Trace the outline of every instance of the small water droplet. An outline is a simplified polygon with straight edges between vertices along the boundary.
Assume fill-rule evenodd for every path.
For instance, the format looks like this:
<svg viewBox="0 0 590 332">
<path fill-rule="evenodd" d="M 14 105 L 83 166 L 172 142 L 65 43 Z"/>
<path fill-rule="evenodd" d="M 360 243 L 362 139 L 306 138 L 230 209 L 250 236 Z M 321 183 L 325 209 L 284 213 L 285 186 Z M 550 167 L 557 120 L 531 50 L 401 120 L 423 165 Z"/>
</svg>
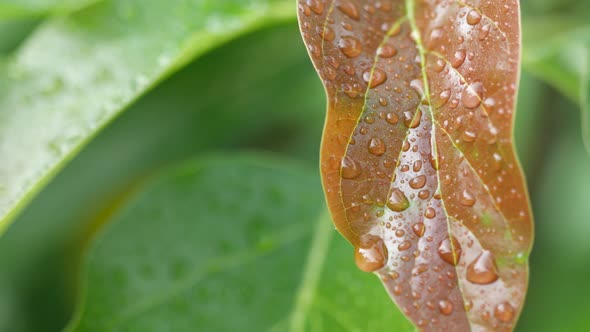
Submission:
<svg viewBox="0 0 590 332">
<path fill-rule="evenodd" d="M 470 25 L 474 25 L 478 24 L 481 20 L 481 14 L 476 10 L 474 9 L 470 11 L 467 16 L 467 23 Z"/>
<path fill-rule="evenodd" d="M 437 59 L 433 66 L 434 70 L 439 73 L 443 71 L 443 70 L 446 66 L 446 62 L 442 59 L 438 58 L 440 59 Z"/>
<path fill-rule="evenodd" d="M 353 160 L 350 157 L 346 156 L 342 159 L 341 165 L 342 169 L 342 178 L 347 179 L 353 179 L 357 177 L 361 174 L 361 168 L 358 164 L 358 163 Z"/>
<path fill-rule="evenodd" d="M 403 192 L 399 189 L 398 188 L 394 188 L 391 192 L 386 204 L 388 208 L 389 208 L 393 211 L 397 212 L 401 212 L 407 209 L 410 205 L 410 204 L 407 198 Z"/>
<path fill-rule="evenodd" d="M 386 146 L 384 142 L 381 139 L 377 138 L 373 138 L 369 141 L 369 145 L 368 149 L 371 154 L 378 156 L 380 156 L 384 154 L 386 150 Z"/>
<path fill-rule="evenodd" d="M 422 112 L 419 108 L 414 115 L 411 111 L 407 111 L 403 113 L 404 119 L 404 124 L 409 128 L 415 128 L 419 126 L 421 122 Z"/>
<path fill-rule="evenodd" d="M 475 197 L 468 191 L 466 190 L 464 190 L 461 195 L 460 202 L 463 206 L 470 207 L 474 206 L 474 205 L 476 201 Z"/>
<path fill-rule="evenodd" d="M 420 175 L 410 180 L 409 184 L 411 188 L 416 189 L 420 189 L 424 187 L 427 181 L 427 179 L 425 175 Z"/>
<path fill-rule="evenodd" d="M 436 217 L 436 212 L 433 207 L 428 207 L 426 211 L 424 216 L 428 219 L 432 219 Z"/>
<path fill-rule="evenodd" d="M 511 304 L 507 302 L 504 302 L 497 305 L 494 311 L 494 316 L 499 320 L 505 323 L 509 322 L 513 319 L 514 315 L 514 309 L 511 305 Z"/>
<path fill-rule="evenodd" d="M 465 142 L 471 142 L 475 141 L 477 137 L 477 133 L 474 131 L 468 129 L 464 131 L 462 135 L 462 140 Z"/>
<path fill-rule="evenodd" d="M 340 39 L 338 43 L 339 48 L 344 55 L 350 58 L 354 58 L 359 56 L 362 51 L 362 46 L 361 41 L 354 37 L 350 36 L 345 36 Z"/>
<path fill-rule="evenodd" d="M 359 246 L 355 248 L 355 261 L 359 269 L 365 272 L 373 272 L 382 268 L 387 262 L 387 258 L 388 254 L 387 249 L 383 241 L 380 237 L 371 235 L 362 236 Z"/>
<path fill-rule="evenodd" d="M 334 30 L 327 26 L 324 27 L 319 29 L 319 35 L 325 40 L 329 42 L 334 40 L 335 38 L 335 34 Z"/>
<path fill-rule="evenodd" d="M 359 14 L 358 9 L 354 3 L 348 0 L 343 0 L 336 6 L 339 10 L 350 18 L 358 21 L 360 18 Z"/>
<path fill-rule="evenodd" d="M 497 270 L 495 264 L 493 255 L 490 251 L 484 250 L 472 263 L 468 265 L 467 270 L 466 277 L 469 282 L 476 284 L 490 284 L 498 279 Z"/>
<path fill-rule="evenodd" d="M 462 49 L 455 52 L 450 62 L 453 67 L 456 68 L 460 67 L 464 62 L 466 57 L 466 51 L 463 49 Z"/>
<path fill-rule="evenodd" d="M 461 248 L 459 243 L 455 237 L 451 237 L 450 241 L 448 236 L 441 242 L 438 248 L 438 252 L 441 259 L 448 263 L 452 265 L 457 265 L 460 259 L 461 255 Z"/>
<path fill-rule="evenodd" d="M 440 312 L 445 315 L 449 315 L 451 314 L 453 310 L 453 306 L 452 303 L 447 300 L 440 300 L 438 304 Z"/>
<path fill-rule="evenodd" d="M 399 120 L 398 116 L 394 113 L 388 113 L 386 117 L 386 121 L 390 124 L 394 125 L 398 123 Z"/>
</svg>

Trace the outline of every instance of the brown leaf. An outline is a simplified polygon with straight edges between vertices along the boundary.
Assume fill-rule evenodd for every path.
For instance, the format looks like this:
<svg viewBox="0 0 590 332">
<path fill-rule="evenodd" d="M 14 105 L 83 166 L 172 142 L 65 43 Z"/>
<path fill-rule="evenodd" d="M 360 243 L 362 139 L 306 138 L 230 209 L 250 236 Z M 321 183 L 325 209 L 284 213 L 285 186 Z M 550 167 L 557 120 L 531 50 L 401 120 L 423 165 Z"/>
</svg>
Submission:
<svg viewBox="0 0 590 332">
<path fill-rule="evenodd" d="M 423 331 L 511 331 L 523 306 L 528 277 L 527 261 L 532 241 L 532 219 L 525 182 L 513 148 L 512 129 L 520 62 L 520 15 L 518 1 L 380 0 L 299 0 L 300 27 L 311 57 L 325 85 L 329 103 L 321 155 L 321 165 L 324 187 L 334 222 L 341 233 L 354 244 L 356 264 L 363 270 L 376 272 L 395 301 L 410 319 Z"/>
</svg>

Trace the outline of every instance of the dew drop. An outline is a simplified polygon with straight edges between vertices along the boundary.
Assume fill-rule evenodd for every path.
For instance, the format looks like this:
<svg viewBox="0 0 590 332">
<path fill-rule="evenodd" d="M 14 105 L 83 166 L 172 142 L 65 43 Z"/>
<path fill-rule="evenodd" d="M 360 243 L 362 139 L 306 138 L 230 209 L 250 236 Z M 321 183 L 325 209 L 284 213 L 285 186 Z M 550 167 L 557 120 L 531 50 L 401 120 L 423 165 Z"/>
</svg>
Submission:
<svg viewBox="0 0 590 332">
<path fill-rule="evenodd" d="M 413 171 L 415 172 L 419 172 L 422 168 L 422 161 L 418 160 L 414 162 L 413 167 Z"/>
<path fill-rule="evenodd" d="M 462 140 L 465 142 L 471 142 L 475 141 L 477 137 L 477 133 L 475 131 L 469 130 L 465 130 L 462 135 Z"/>
<path fill-rule="evenodd" d="M 357 177 L 361 174 L 361 167 L 354 160 L 347 156 L 345 156 L 342 160 L 341 164 L 342 170 L 341 169 L 342 174 L 342 178 L 347 179 L 353 179 Z"/>
<path fill-rule="evenodd" d="M 468 265 L 467 270 L 466 277 L 469 282 L 476 284 L 490 284 L 498 279 L 497 270 L 494 260 L 493 254 L 489 251 L 485 250 L 471 263 Z"/>
<path fill-rule="evenodd" d="M 453 306 L 452 303 L 447 300 L 440 300 L 438 304 L 440 312 L 445 315 L 449 315 L 451 314 L 453 310 Z"/>
<path fill-rule="evenodd" d="M 398 188 L 394 188 L 391 192 L 386 204 L 389 209 L 396 212 L 401 212 L 407 209 L 410 205 L 410 204 L 407 198 L 403 192 L 399 189 Z"/>
<path fill-rule="evenodd" d="M 376 236 L 368 235 L 361 238 L 361 242 L 358 247 L 355 248 L 355 261 L 359 269 L 365 272 L 373 272 L 382 268 L 387 262 L 387 249 L 382 239 Z"/>
<path fill-rule="evenodd" d="M 505 323 L 509 322 L 513 319 L 514 315 L 514 308 L 507 302 L 503 302 L 496 306 L 495 310 L 494 311 L 494 316 L 499 320 Z"/>
<path fill-rule="evenodd" d="M 443 71 L 443 70 L 446 66 L 446 64 L 444 60 L 442 59 L 437 59 L 433 67 L 435 71 L 439 73 Z"/>
<path fill-rule="evenodd" d="M 385 44 L 379 48 L 378 51 L 378 55 L 383 58 L 390 58 L 396 55 L 397 53 L 397 49 L 391 45 L 389 44 Z"/>
<path fill-rule="evenodd" d="M 378 68 L 375 68 L 372 73 L 368 71 L 363 74 L 363 78 L 365 82 L 369 83 L 369 88 L 374 88 L 384 83 L 385 82 L 387 78 L 387 74 L 382 70 Z"/>
<path fill-rule="evenodd" d="M 461 195 L 460 202 L 463 206 L 470 207 L 471 207 L 475 204 L 476 200 L 475 198 L 469 191 L 465 190 L 464 190 Z"/>
<path fill-rule="evenodd" d="M 389 124 L 393 125 L 397 124 L 399 120 L 398 116 L 394 113 L 388 113 L 386 117 L 386 120 Z"/>
<path fill-rule="evenodd" d="M 360 18 L 359 14 L 358 9 L 354 3 L 348 0 L 343 0 L 336 6 L 339 10 L 350 18 L 358 21 Z"/>
<path fill-rule="evenodd" d="M 386 150 L 386 146 L 384 142 L 381 139 L 377 138 L 373 138 L 369 141 L 369 145 L 368 149 L 371 154 L 378 156 L 380 156 L 384 154 Z"/>
<path fill-rule="evenodd" d="M 463 49 L 462 49 L 455 52 L 450 62 L 453 67 L 456 68 L 460 67 L 464 62 L 466 57 L 466 51 Z"/>
<path fill-rule="evenodd" d="M 470 25 L 474 25 L 478 24 L 481 20 L 481 14 L 476 10 L 474 9 L 470 11 L 467 16 L 467 23 Z"/>
<path fill-rule="evenodd" d="M 450 89 L 446 89 L 442 91 L 439 96 L 440 98 L 440 100 L 437 106 L 440 107 L 444 106 L 448 101 L 450 99 L 451 93 Z"/>
<path fill-rule="evenodd" d="M 335 35 L 334 30 L 327 26 L 322 29 L 320 29 L 319 33 L 321 37 L 325 40 L 329 42 L 334 40 L 335 39 Z"/>
<path fill-rule="evenodd" d="M 412 229 L 415 235 L 419 237 L 421 237 L 424 235 L 425 231 L 425 227 L 424 223 L 420 222 L 418 222 L 412 226 Z"/>
<path fill-rule="evenodd" d="M 424 216 L 428 219 L 432 219 L 436 217 L 436 213 L 433 207 L 428 207 L 426 211 Z"/>
<path fill-rule="evenodd" d="M 420 175 L 410 180 L 409 184 L 411 188 L 416 189 L 420 189 L 424 187 L 426 183 L 427 179 L 425 175 Z"/>
<path fill-rule="evenodd" d="M 306 2 L 313 12 L 319 15 L 321 15 L 322 14 L 324 10 L 324 6 L 323 1 L 319 0 L 307 0 Z"/>
<path fill-rule="evenodd" d="M 354 58 L 359 56 L 362 51 L 362 46 L 361 41 L 354 37 L 350 36 L 345 36 L 340 39 L 338 43 L 339 48 L 344 55 L 350 58 Z"/>
<path fill-rule="evenodd" d="M 398 245 L 398 250 L 400 251 L 404 251 L 410 248 L 411 247 L 411 243 L 407 240 L 402 242 Z"/>
<path fill-rule="evenodd" d="M 465 107 L 472 109 L 478 107 L 481 103 L 482 97 L 481 97 L 483 86 L 481 82 L 477 82 L 471 84 L 463 90 L 462 95 L 462 102 Z"/>
<path fill-rule="evenodd" d="M 455 237 L 451 237 L 452 240 L 449 240 L 449 236 L 441 242 L 438 248 L 438 252 L 441 259 L 448 263 L 452 265 L 457 265 L 460 259 L 461 255 L 461 248 L 459 243 Z"/>
<path fill-rule="evenodd" d="M 403 113 L 404 119 L 404 124 L 409 128 L 415 128 L 419 126 L 421 122 L 422 112 L 419 108 L 414 115 L 411 111 L 407 111 Z"/>
</svg>

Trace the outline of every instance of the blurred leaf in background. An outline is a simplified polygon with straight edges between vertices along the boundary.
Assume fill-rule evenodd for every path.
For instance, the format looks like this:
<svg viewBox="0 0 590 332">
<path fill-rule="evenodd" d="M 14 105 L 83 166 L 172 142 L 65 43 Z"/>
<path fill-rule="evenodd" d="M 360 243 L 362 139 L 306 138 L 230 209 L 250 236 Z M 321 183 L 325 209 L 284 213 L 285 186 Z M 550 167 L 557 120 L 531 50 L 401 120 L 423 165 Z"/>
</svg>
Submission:
<svg viewBox="0 0 590 332">
<path fill-rule="evenodd" d="M 352 250 L 340 236 L 326 229 L 328 248 L 317 277 L 314 296 L 298 290 L 306 275 L 309 254 L 323 203 L 316 164 L 325 107 L 325 95 L 305 51 L 295 21 L 295 4 L 291 1 L 196 0 L 186 1 L 0 1 L 0 186 L 12 188 L 0 193 L 3 198 L 15 188 L 42 188 L 41 180 L 57 175 L 23 211 L 0 239 L 0 331 L 60 331 L 78 310 L 80 319 L 69 326 L 79 331 L 99 331 L 132 306 L 108 307 L 122 293 L 150 300 L 152 286 L 174 286 L 175 253 L 182 252 L 188 271 L 208 271 L 224 278 L 191 284 L 193 291 L 210 292 L 218 301 L 207 306 L 185 291 L 178 297 L 166 297 L 168 310 L 151 309 L 149 320 L 134 319 L 126 322 L 129 331 L 141 331 L 174 319 L 180 329 L 197 319 L 218 317 L 215 312 L 240 302 L 250 304 L 228 314 L 236 322 L 244 322 L 243 330 L 271 329 L 287 331 L 393 330 L 412 331 L 373 276 L 356 271 L 352 258 Z M 579 118 L 583 81 L 581 59 L 571 51 L 584 48 L 590 7 L 585 1 L 524 1 L 524 68 L 517 115 L 516 143 L 530 183 L 538 236 L 532 256 L 529 297 L 516 331 L 588 331 L 589 267 L 586 263 L 590 218 L 590 159 L 583 149 Z M 251 214 L 264 225 L 242 243 L 246 248 L 280 248 L 279 244 L 264 241 L 300 225 L 305 233 L 294 246 L 283 276 L 276 281 L 267 273 L 237 273 L 214 270 L 199 254 L 204 244 L 209 256 L 224 254 L 224 241 L 234 239 L 233 228 L 224 227 L 201 241 L 198 236 L 214 233 L 201 229 L 216 222 L 209 215 L 231 219 L 244 230 L 255 229 Z M 217 181 L 255 193 L 245 202 L 213 185 Z M 279 298 L 255 297 L 270 281 L 287 285 Z M 154 272 L 152 279 L 130 274 L 138 283 L 120 283 L 134 269 Z M 231 321 L 216 320 L 202 330 L 230 328 Z M 47 149 L 52 139 L 73 134 L 74 139 Z M 256 260 L 247 263 L 249 271 L 263 271 L 266 263 Z M 214 30 L 215 42 L 199 29 L 231 26 L 225 31 Z M 278 157 L 258 154 L 236 157 L 251 149 L 270 151 Z M 307 307 L 303 320 L 291 316 L 296 305 Z M 262 303 L 273 311 L 264 322 L 266 311 L 253 303 Z M 214 161 L 197 157 L 216 150 Z M 247 203 L 249 214 L 239 213 L 242 203 Z M 278 191 L 283 203 L 272 206 Z M 18 180 L 28 174 L 29 184 Z M 78 305 L 78 296 L 87 295 Z"/>
</svg>

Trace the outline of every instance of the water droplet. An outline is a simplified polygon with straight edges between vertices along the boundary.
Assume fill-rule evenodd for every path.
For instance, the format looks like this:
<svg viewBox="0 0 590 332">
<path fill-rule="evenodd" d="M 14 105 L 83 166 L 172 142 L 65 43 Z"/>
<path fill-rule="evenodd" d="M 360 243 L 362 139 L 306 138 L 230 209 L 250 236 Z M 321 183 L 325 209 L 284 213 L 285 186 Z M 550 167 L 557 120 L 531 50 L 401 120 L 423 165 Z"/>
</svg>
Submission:
<svg viewBox="0 0 590 332">
<path fill-rule="evenodd" d="M 325 40 L 329 42 L 334 40 L 335 39 L 335 35 L 334 30 L 327 26 L 326 26 L 322 29 L 321 27 L 319 30 L 319 35 Z"/>
<path fill-rule="evenodd" d="M 481 96 L 483 89 L 483 85 L 481 82 L 477 82 L 471 84 L 463 90 L 462 95 L 462 102 L 465 107 L 472 109 L 478 107 L 481 103 L 482 98 Z"/>
<path fill-rule="evenodd" d="M 440 312 L 445 315 L 449 315 L 451 314 L 453 310 L 453 306 L 452 303 L 447 300 L 440 300 L 438 304 Z"/>
<path fill-rule="evenodd" d="M 388 254 L 387 249 L 383 241 L 380 237 L 369 235 L 362 237 L 359 246 L 355 248 L 355 261 L 359 269 L 366 272 L 373 272 L 382 268 L 387 262 L 387 258 Z"/>
<path fill-rule="evenodd" d="M 354 58 L 359 56 L 362 51 L 362 46 L 361 41 L 354 37 L 350 36 L 345 36 L 340 39 L 338 45 L 339 48 L 344 55 L 350 58 Z"/>
<path fill-rule="evenodd" d="M 436 217 L 436 212 L 433 207 L 428 207 L 426 211 L 424 216 L 428 219 L 432 219 Z"/>
<path fill-rule="evenodd" d="M 407 209 L 410 205 L 410 204 L 407 198 L 403 192 L 399 189 L 398 188 L 394 188 L 391 192 L 386 204 L 389 209 L 396 212 L 401 212 Z"/>
<path fill-rule="evenodd" d="M 464 190 L 461 195 L 460 202 L 463 206 L 470 207 L 471 207 L 475 204 L 476 200 L 475 198 L 469 191 L 465 190 Z"/>
<path fill-rule="evenodd" d="M 491 24 L 483 25 L 479 33 L 478 38 L 482 41 L 486 39 L 489 34 L 491 28 Z"/>
<path fill-rule="evenodd" d="M 441 259 L 448 263 L 452 265 L 457 265 L 460 259 L 461 255 L 461 248 L 459 243 L 455 237 L 451 237 L 451 241 L 447 236 L 440 244 L 438 250 L 439 255 Z"/>
<path fill-rule="evenodd" d="M 466 51 L 463 49 L 462 49 L 455 52 L 450 62 L 453 67 L 456 68 L 460 67 L 464 62 L 466 57 Z"/>
<path fill-rule="evenodd" d="M 385 44 L 379 48 L 378 51 L 378 55 L 383 58 L 390 58 L 396 55 L 397 53 L 397 49 L 393 46 L 389 44 Z"/>
<path fill-rule="evenodd" d="M 400 251 L 404 251 L 410 248 L 411 247 L 411 243 L 407 240 L 402 242 L 398 245 L 398 250 Z"/>
<path fill-rule="evenodd" d="M 319 15 L 321 15 L 322 14 L 324 9 L 324 5 L 322 0 L 307 0 L 306 2 L 313 12 Z"/>
<path fill-rule="evenodd" d="M 439 73 L 443 71 L 443 70 L 446 66 L 446 62 L 442 59 L 437 59 L 433 66 L 434 70 Z"/>
<path fill-rule="evenodd" d="M 385 82 L 387 78 L 387 74 L 382 70 L 378 68 L 375 68 L 372 73 L 368 71 L 363 74 L 363 78 L 365 82 L 369 83 L 369 88 L 374 88 L 384 83 Z"/>
<path fill-rule="evenodd" d="M 419 237 L 421 237 L 424 235 L 425 231 L 425 227 L 424 223 L 420 222 L 418 222 L 412 226 L 412 229 L 415 235 Z"/>
<path fill-rule="evenodd" d="M 494 311 L 494 316 L 499 320 L 505 323 L 509 322 L 513 319 L 514 315 L 514 309 L 511 305 L 511 304 L 507 302 L 503 302 L 496 306 L 495 310 Z"/>
<path fill-rule="evenodd" d="M 420 189 L 424 187 L 426 183 L 427 179 L 425 175 L 421 175 L 412 179 L 409 183 L 411 188 L 416 189 Z"/>
<path fill-rule="evenodd" d="M 343 0 L 336 6 L 339 10 L 350 18 L 358 21 L 360 18 L 359 14 L 358 9 L 354 3 L 348 0 Z"/>
<path fill-rule="evenodd" d="M 384 154 L 386 150 L 386 146 L 384 142 L 381 139 L 377 138 L 373 138 L 369 141 L 369 145 L 368 149 L 371 154 L 378 156 L 380 156 Z"/>
<path fill-rule="evenodd" d="M 386 121 L 390 124 L 394 125 L 398 123 L 399 120 L 398 116 L 394 113 L 388 113 L 386 117 Z"/>
<path fill-rule="evenodd" d="M 498 279 L 497 270 L 494 260 L 493 254 L 489 251 L 485 250 L 467 267 L 467 271 L 466 276 L 467 280 L 475 284 L 490 284 Z"/>
<path fill-rule="evenodd" d="M 358 164 L 358 163 L 353 160 L 350 157 L 346 156 L 342 159 L 341 165 L 342 169 L 342 178 L 347 179 L 353 179 L 357 177 L 361 174 L 361 168 Z"/>
<path fill-rule="evenodd" d="M 419 198 L 425 200 L 429 198 L 430 196 L 430 191 L 428 190 L 423 190 L 419 192 L 418 195 Z"/>
<path fill-rule="evenodd" d="M 415 172 L 419 172 L 422 168 L 422 161 L 418 160 L 414 162 L 413 167 L 413 171 Z"/>
<path fill-rule="evenodd" d="M 470 25 L 474 25 L 478 24 L 481 20 L 481 14 L 476 10 L 474 9 L 470 11 L 467 16 L 467 23 Z"/>
<path fill-rule="evenodd" d="M 446 89 L 441 92 L 439 96 L 440 98 L 439 102 L 437 106 L 440 107 L 444 106 L 448 101 L 450 99 L 451 93 L 450 89 Z"/>
<path fill-rule="evenodd" d="M 468 129 L 464 131 L 462 135 L 462 140 L 465 142 L 471 142 L 475 141 L 477 137 L 477 133 L 474 131 Z"/>
<path fill-rule="evenodd" d="M 419 108 L 414 115 L 411 111 L 407 111 L 403 113 L 404 119 L 404 124 L 409 128 L 415 128 L 419 126 L 421 122 L 422 112 Z"/>
</svg>

